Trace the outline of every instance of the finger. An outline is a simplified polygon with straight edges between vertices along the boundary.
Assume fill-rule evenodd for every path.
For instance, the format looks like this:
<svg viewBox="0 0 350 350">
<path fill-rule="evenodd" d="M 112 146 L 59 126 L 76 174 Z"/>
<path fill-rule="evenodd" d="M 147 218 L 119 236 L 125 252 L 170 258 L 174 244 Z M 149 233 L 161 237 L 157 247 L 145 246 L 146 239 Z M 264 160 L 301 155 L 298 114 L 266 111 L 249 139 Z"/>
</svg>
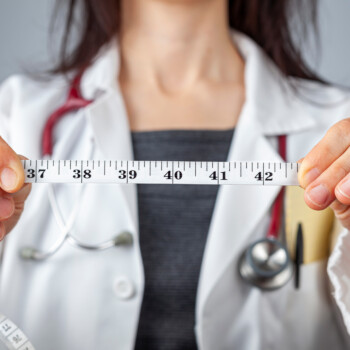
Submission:
<svg viewBox="0 0 350 350">
<path fill-rule="evenodd" d="M 323 172 L 338 158 L 346 151 L 350 144 L 350 119 L 344 119 L 331 127 L 322 139 L 303 159 L 298 175 L 298 179 L 301 187 L 305 188 Z"/>
<path fill-rule="evenodd" d="M 296 162 L 299 164 L 299 168 L 304 159 L 304 157 L 300 159 Z M 300 179 L 299 181 L 299 187 L 300 185 Z M 299 169 L 298 172 L 300 171 Z M 299 177 L 299 174 L 298 175 Z"/>
<path fill-rule="evenodd" d="M 27 183 L 18 191 L 12 194 L 9 194 L 0 189 L 0 223 L 3 223 L 5 228 L 6 233 L 9 233 L 17 223 L 23 211 L 24 207 L 25 201 L 29 195 L 31 190 L 31 184 Z M 3 202 L 3 198 L 7 198 L 5 199 L 9 201 L 6 204 L 6 208 Z"/>
<path fill-rule="evenodd" d="M 342 203 L 338 200 L 336 199 L 330 206 L 332 210 L 333 210 L 336 217 L 341 223 L 344 227 L 350 227 L 350 206 L 347 205 Z"/>
<path fill-rule="evenodd" d="M 30 192 L 31 188 L 31 184 L 25 184 L 20 190 L 15 193 L 11 194 L 7 194 L 5 195 L 9 196 L 12 201 L 12 210 L 11 214 L 6 217 L 2 218 L 1 215 L 1 206 L 0 209 L 0 222 L 3 222 L 4 225 L 6 230 L 6 233 L 9 233 L 17 223 L 21 216 L 24 208 L 25 202 Z M 0 197 L 0 204 L 1 202 L 1 198 L 3 197 Z M 5 193 L 4 191 L 0 190 L 1 191 Z"/>
<path fill-rule="evenodd" d="M 6 233 L 7 234 L 14 228 L 21 216 L 23 212 L 24 203 L 22 203 L 19 207 L 15 207 L 15 209 L 12 215 L 6 220 L 0 221 L 0 223 L 4 225 Z"/>
<path fill-rule="evenodd" d="M 15 206 L 13 198 L 11 198 L 11 195 L 7 193 L 2 190 L 0 190 L 0 222 L 9 218 L 13 215 L 15 210 Z"/>
<path fill-rule="evenodd" d="M 18 191 L 14 193 L 10 194 L 10 195 L 13 199 L 16 206 L 16 207 L 20 204 L 25 202 L 31 192 L 32 184 L 28 183 L 25 183 L 22 188 Z"/>
<path fill-rule="evenodd" d="M 0 222 L 0 243 L 3 240 L 6 235 L 6 230 L 5 226 L 3 222 Z"/>
<path fill-rule="evenodd" d="M 4 140 L 0 136 L 0 184 L 2 189 L 7 192 L 12 193 L 17 191 L 23 186 L 24 180 L 24 172 L 22 164 L 19 157 Z"/>
<path fill-rule="evenodd" d="M 338 201 L 345 205 L 350 205 L 350 174 L 348 174 L 338 183 L 335 189 L 335 195 Z"/>
<path fill-rule="evenodd" d="M 4 233 L 5 235 L 11 231 L 18 221 L 23 211 L 24 207 L 24 203 L 30 193 L 32 185 L 28 183 L 24 184 L 22 188 L 16 192 L 12 193 L 8 193 L 1 189 L 0 188 L 0 240 L 2 239 L 1 234 Z M 19 159 L 28 159 L 23 156 L 19 155 Z M 4 200 L 8 201 L 4 205 Z"/>
<path fill-rule="evenodd" d="M 11 195 L 15 202 L 17 204 L 25 201 L 30 193 L 32 187 L 30 183 L 24 183 L 22 187 L 17 191 L 11 194 Z M 22 160 L 28 160 L 28 158 L 27 158 L 22 155 L 18 155 L 19 159 Z"/>
<path fill-rule="evenodd" d="M 324 171 L 310 184 L 306 187 L 304 195 L 306 203 L 313 209 L 320 210 L 324 209 L 330 205 L 336 198 L 335 190 L 337 185 L 349 174 L 350 170 L 350 147 L 345 152 Z"/>
</svg>

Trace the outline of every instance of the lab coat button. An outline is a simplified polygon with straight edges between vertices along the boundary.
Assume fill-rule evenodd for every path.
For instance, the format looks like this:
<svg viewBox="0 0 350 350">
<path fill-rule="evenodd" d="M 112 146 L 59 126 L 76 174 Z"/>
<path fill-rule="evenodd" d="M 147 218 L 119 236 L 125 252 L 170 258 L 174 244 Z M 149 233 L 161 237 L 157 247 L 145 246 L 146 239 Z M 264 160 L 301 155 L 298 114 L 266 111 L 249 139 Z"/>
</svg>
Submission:
<svg viewBox="0 0 350 350">
<path fill-rule="evenodd" d="M 126 300 L 132 298 L 135 293 L 135 288 L 133 284 L 127 277 L 123 276 L 118 278 L 117 278 L 114 284 L 114 290 L 117 297 L 121 299 Z"/>
</svg>

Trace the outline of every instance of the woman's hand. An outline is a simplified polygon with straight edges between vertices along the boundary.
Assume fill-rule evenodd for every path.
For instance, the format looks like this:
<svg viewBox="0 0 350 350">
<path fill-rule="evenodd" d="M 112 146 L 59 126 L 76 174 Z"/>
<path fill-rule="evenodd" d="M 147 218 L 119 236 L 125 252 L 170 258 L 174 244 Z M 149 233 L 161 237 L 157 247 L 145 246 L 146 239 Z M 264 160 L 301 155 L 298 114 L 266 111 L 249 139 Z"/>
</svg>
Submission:
<svg viewBox="0 0 350 350">
<path fill-rule="evenodd" d="M 4 238 L 7 233 L 9 233 L 18 221 L 23 211 L 24 203 L 30 192 L 31 188 L 31 184 L 24 184 L 24 171 L 20 159 L 25 159 L 25 158 L 16 154 L 2 138 L 0 138 L 0 215 L 0 241 Z"/>
<path fill-rule="evenodd" d="M 302 159 L 300 169 L 298 175 L 300 186 L 304 188 L 305 192 L 304 196 L 306 204 L 311 208 L 317 210 L 321 210 L 330 206 L 343 226 L 350 229 L 350 119 L 344 119 L 331 127 L 321 141 Z"/>
</svg>

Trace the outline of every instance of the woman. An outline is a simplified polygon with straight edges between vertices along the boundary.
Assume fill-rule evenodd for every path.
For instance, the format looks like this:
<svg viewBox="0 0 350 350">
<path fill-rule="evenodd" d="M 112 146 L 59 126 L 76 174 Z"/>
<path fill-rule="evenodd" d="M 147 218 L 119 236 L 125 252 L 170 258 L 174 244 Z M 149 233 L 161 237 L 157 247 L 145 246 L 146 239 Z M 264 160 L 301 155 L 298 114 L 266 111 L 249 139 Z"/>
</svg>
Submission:
<svg viewBox="0 0 350 350">
<path fill-rule="evenodd" d="M 84 0 L 81 35 L 73 52 L 66 52 L 69 42 L 65 42 L 62 58 L 54 71 L 56 76 L 48 82 L 37 82 L 25 77 L 13 77 L 2 85 L 0 96 L 1 129 L 0 160 L 2 197 L 0 201 L 1 235 L 4 239 L 1 270 L 0 309 L 24 331 L 38 349 L 273 349 L 345 349 L 350 325 L 347 254 L 350 248 L 349 127 L 349 99 L 346 93 L 321 83 L 303 62 L 292 42 L 287 20 L 292 8 L 303 10 L 297 1 L 232 0 L 228 6 L 226 0 Z M 23 186 L 24 172 L 17 153 L 32 159 L 42 159 L 41 135 L 48 116 L 64 103 L 69 86 L 64 76 L 74 77 L 83 70 L 80 89 L 84 98 L 95 102 L 61 120 L 54 132 L 53 159 L 90 159 L 93 139 L 93 159 L 244 160 L 281 161 L 277 146 L 278 135 L 287 135 L 287 160 L 293 162 L 303 158 L 299 174 L 300 186 L 305 189 L 305 207 L 309 206 L 309 219 L 303 222 L 307 227 L 312 219 L 320 227 L 316 230 L 305 229 L 305 251 L 299 290 L 295 290 L 292 282 L 270 293 L 251 287 L 240 278 L 237 269 L 238 259 L 248 244 L 265 236 L 270 220 L 270 209 L 279 191 L 278 187 L 248 186 L 196 187 L 138 186 L 86 186 L 83 198 L 79 196 L 80 186 L 56 186 L 57 199 L 64 218 L 68 218 L 76 202 L 80 205 L 72 232 L 85 244 L 97 244 L 127 230 L 133 236 L 133 244 L 98 252 L 77 249 L 66 242 L 51 258 L 41 262 L 22 260 L 18 253 L 25 245 L 47 251 L 61 233 L 50 209 L 47 187 L 43 185 Z M 340 233 L 330 254 L 329 242 L 332 218 L 338 218 Z M 73 13 L 78 2 L 71 0 L 66 34 L 71 35 Z"/>
</svg>

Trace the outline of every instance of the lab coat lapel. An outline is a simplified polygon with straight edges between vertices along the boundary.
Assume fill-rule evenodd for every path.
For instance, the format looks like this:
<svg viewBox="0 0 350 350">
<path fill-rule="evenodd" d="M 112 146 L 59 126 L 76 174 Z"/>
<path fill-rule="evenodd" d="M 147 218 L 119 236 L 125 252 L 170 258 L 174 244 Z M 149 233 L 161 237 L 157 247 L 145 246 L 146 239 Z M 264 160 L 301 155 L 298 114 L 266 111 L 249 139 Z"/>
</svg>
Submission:
<svg viewBox="0 0 350 350">
<path fill-rule="evenodd" d="M 95 102 L 86 108 L 87 117 L 90 123 L 97 147 L 101 151 L 104 158 L 110 160 L 133 160 L 133 153 L 130 130 L 125 106 L 118 82 L 118 78 L 120 67 L 120 56 L 118 44 L 117 40 L 112 40 L 109 44 L 103 47 L 98 54 L 94 64 L 84 73 L 81 85 L 83 94 L 85 98 L 93 99 Z M 137 196 L 136 185 L 130 184 L 128 185 L 120 185 L 119 187 L 137 232 Z"/>
<path fill-rule="evenodd" d="M 221 186 L 218 192 L 217 199 L 209 229 L 208 238 L 203 260 L 197 299 L 197 316 L 201 316 L 207 298 L 222 274 L 233 259 L 238 256 L 248 241 L 250 235 L 262 217 L 269 209 L 279 191 L 280 186 Z M 252 128 L 251 111 L 248 106 L 242 113 L 240 121 L 236 127 L 233 142 L 230 149 L 228 160 L 256 160 L 276 162 L 282 161 L 279 154 L 271 145 L 267 139 L 258 128 Z"/>
<path fill-rule="evenodd" d="M 88 120 L 91 124 L 95 142 L 97 147 L 102 153 L 104 159 L 113 160 L 133 160 L 133 152 L 129 124 L 121 93 L 117 91 L 111 91 L 99 98 L 95 103 L 88 107 L 86 111 Z M 130 184 L 126 185 L 120 185 L 120 189 L 122 193 L 133 222 L 137 225 L 137 193 L 135 184 Z"/>
<path fill-rule="evenodd" d="M 303 102 L 294 93 L 288 85 L 282 84 L 283 80 L 278 71 L 256 45 L 249 39 L 234 32 L 234 39 L 245 61 L 246 102 L 244 106 L 236 128 L 228 157 L 228 161 L 243 160 L 251 160 L 277 162 L 282 161 L 277 148 L 277 138 L 273 136 L 298 132 L 312 128 L 316 125 L 314 118 L 309 114 Z M 281 187 L 277 186 L 220 186 L 210 226 L 202 264 L 198 289 L 196 312 L 197 323 L 202 319 L 207 300 L 222 276 L 224 272 L 241 253 L 250 241 L 255 229 L 264 216 L 268 213 Z M 231 272 L 237 274 L 237 270 Z"/>
</svg>

